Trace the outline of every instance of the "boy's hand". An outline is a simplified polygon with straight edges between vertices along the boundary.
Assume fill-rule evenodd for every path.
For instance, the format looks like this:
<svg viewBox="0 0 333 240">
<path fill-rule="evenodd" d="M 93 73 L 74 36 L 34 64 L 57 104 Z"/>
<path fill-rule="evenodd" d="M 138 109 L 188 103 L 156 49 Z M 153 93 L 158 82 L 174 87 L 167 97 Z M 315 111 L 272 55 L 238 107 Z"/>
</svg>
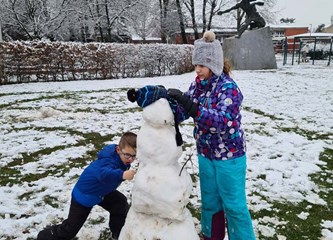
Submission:
<svg viewBox="0 0 333 240">
<path fill-rule="evenodd" d="M 131 180 L 133 179 L 135 174 L 136 174 L 136 171 L 132 169 L 129 170 L 125 171 L 124 171 L 123 175 L 123 179 L 126 180 Z"/>
</svg>

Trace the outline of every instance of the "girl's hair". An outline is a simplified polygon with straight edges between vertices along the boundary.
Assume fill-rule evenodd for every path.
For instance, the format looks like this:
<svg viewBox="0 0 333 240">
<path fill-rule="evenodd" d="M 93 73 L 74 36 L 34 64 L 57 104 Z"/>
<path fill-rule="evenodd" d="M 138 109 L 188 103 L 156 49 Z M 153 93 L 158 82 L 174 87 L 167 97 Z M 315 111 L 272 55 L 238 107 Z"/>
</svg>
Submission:
<svg viewBox="0 0 333 240">
<path fill-rule="evenodd" d="M 226 75 L 230 76 L 232 70 L 232 66 L 231 62 L 227 59 L 225 59 L 224 62 L 223 71 Z"/>
<path fill-rule="evenodd" d="M 120 139 L 119 143 L 119 147 L 122 149 L 128 146 L 134 149 L 138 148 L 137 147 L 137 135 L 135 133 L 129 132 L 125 132 Z"/>
</svg>

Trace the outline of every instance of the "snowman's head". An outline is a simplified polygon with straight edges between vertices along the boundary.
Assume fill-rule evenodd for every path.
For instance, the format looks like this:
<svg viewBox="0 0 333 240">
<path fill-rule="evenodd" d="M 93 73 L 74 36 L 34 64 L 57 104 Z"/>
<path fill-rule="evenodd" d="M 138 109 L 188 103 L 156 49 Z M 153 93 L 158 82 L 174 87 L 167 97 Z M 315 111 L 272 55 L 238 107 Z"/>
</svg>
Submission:
<svg viewBox="0 0 333 240">
<path fill-rule="evenodd" d="M 144 116 L 145 121 L 153 126 L 159 126 L 168 125 L 172 123 L 176 118 L 174 114 L 176 114 L 177 105 L 173 99 L 168 96 L 167 91 L 165 87 L 160 85 L 148 85 L 137 90 L 133 89 L 128 90 L 127 95 L 128 99 L 132 102 L 136 101 L 138 105 L 144 109 L 143 118 Z M 183 142 L 182 137 L 179 130 L 178 122 L 176 120 L 175 122 L 176 138 L 177 146 L 181 146 Z M 148 108 L 150 109 L 146 111 L 144 110 L 159 101 L 161 99 L 165 99 L 152 108 Z"/>
<path fill-rule="evenodd" d="M 156 101 L 161 98 L 168 98 L 168 96 L 167 91 L 165 87 L 160 85 L 148 85 L 137 90 L 133 89 L 128 90 L 127 95 L 128 99 L 132 102 L 136 101 L 139 106 L 143 108 L 147 107 L 148 106 Z"/>
<path fill-rule="evenodd" d="M 151 126 L 159 128 L 167 125 L 171 125 L 174 120 L 174 116 L 170 106 L 168 100 L 164 98 L 160 98 L 160 99 L 151 104 L 143 109 L 143 119 Z"/>
</svg>

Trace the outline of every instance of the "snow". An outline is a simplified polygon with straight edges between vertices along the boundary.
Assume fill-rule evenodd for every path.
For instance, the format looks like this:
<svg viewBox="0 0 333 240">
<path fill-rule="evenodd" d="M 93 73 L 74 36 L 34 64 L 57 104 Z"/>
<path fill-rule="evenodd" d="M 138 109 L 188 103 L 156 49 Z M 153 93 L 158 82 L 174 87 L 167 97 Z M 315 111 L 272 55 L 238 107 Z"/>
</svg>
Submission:
<svg viewBox="0 0 333 240">
<path fill-rule="evenodd" d="M 126 100 L 127 88 L 137 88 L 150 84 L 176 88 L 185 91 L 196 74 L 192 72 L 181 75 L 150 78 L 117 79 L 115 80 L 36 83 L 0 86 L 0 154 L 1 182 L 10 179 L 12 183 L 0 187 L 0 239 L 22 239 L 35 238 L 38 232 L 48 224 L 59 222 L 67 217 L 71 190 L 78 176 L 84 167 L 75 161 L 88 156 L 90 151 L 98 151 L 88 138 L 99 139 L 105 143 L 118 142 L 120 133 L 129 130 L 137 132 L 143 123 L 142 112 L 136 105 Z M 274 211 L 271 201 L 297 204 L 305 200 L 312 204 L 326 206 L 326 200 L 318 193 L 326 190 L 311 180 L 310 174 L 326 171 L 326 175 L 331 173 L 323 167 L 327 164 L 319 159 L 319 154 L 326 148 L 332 148 L 333 79 L 332 68 L 317 60 L 314 66 L 310 64 L 288 65 L 282 66 L 280 57 L 277 70 L 247 71 L 233 71 L 233 77 L 239 85 L 245 97 L 243 105 L 243 124 L 246 132 L 248 161 L 247 186 L 248 201 L 250 210 L 256 212 L 265 209 L 270 212 Z M 95 207 L 86 223 L 78 234 L 79 240 L 97 239 L 107 227 L 108 214 L 101 208 Z M 196 155 L 190 120 L 179 126 L 185 143 L 185 148 L 179 160 L 180 165 L 192 154 L 192 163 L 188 163 L 185 168 L 188 173 L 198 173 Z M 255 231 L 268 238 L 274 236 L 279 239 L 288 239 L 284 236 L 276 234 L 276 227 L 291 224 L 275 215 L 253 219 Z M 321 225 L 322 239 L 333 239 L 333 220 L 322 220 Z M 194 182 L 190 202 L 195 207 L 200 206 L 200 188 L 198 182 Z M 130 200 L 134 181 L 124 182 L 119 188 Z M 297 213 L 297 217 L 302 221 L 307 221 L 309 208 Z M 34 180 L 28 180 L 31 175 L 39 176 Z M 6 169 L 14 174 L 2 172 Z M 99 224 L 93 224 L 97 221 L 103 222 Z M 193 221 L 198 224 L 198 218 Z"/>
</svg>

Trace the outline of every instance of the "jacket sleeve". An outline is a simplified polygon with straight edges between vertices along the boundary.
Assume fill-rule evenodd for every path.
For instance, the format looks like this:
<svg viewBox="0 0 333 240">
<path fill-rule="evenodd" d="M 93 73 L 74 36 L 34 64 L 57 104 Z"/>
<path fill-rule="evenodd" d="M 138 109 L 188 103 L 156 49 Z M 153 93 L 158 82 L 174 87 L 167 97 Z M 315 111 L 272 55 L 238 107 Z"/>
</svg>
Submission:
<svg viewBox="0 0 333 240">
<path fill-rule="evenodd" d="M 218 91 L 216 91 L 217 97 L 217 101 L 214 103 L 210 103 L 211 99 L 210 98 L 206 99 L 208 101 L 203 104 L 199 105 L 198 117 L 195 118 L 195 120 L 200 127 L 208 130 L 212 132 L 223 132 L 227 131 L 240 123 L 236 122 L 239 121 L 238 117 L 241 104 L 243 99 L 243 95 L 237 85 L 233 82 L 227 82 L 229 83 L 224 83 Z"/>
<path fill-rule="evenodd" d="M 114 184 L 115 182 L 118 186 L 123 180 L 123 173 L 124 171 L 118 168 L 119 169 L 109 168 L 103 168 L 100 175 L 99 176 L 99 181 L 105 184 L 112 183 Z"/>
<path fill-rule="evenodd" d="M 190 117 L 187 112 L 186 112 L 181 104 L 176 104 L 176 113 L 175 111 L 176 118 L 178 122 L 182 122 L 186 120 Z M 189 88 L 189 90 L 184 93 L 185 95 L 190 97 L 191 96 L 191 92 L 193 89 L 195 84 L 193 83 L 192 83 Z"/>
</svg>

